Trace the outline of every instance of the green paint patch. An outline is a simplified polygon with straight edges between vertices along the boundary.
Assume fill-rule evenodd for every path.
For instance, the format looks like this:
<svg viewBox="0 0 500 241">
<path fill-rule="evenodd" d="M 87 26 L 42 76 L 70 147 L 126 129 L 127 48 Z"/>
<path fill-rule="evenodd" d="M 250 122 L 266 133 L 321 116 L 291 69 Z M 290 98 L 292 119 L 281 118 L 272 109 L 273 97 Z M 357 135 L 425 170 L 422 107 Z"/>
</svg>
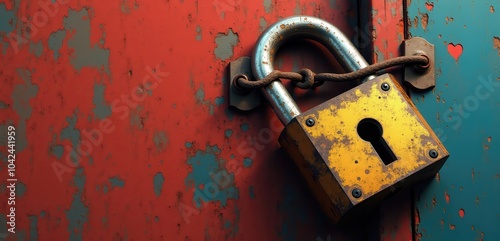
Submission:
<svg viewBox="0 0 500 241">
<path fill-rule="evenodd" d="M 249 128 L 250 128 L 248 124 L 245 123 L 240 125 L 240 129 L 245 132 L 249 130 Z"/>
<path fill-rule="evenodd" d="M 49 147 L 50 151 L 50 153 L 54 155 L 57 159 L 61 159 L 64 153 L 64 149 L 62 145 L 53 145 Z"/>
<path fill-rule="evenodd" d="M 153 186 L 155 194 L 158 198 L 161 195 L 165 178 L 162 172 L 158 172 L 153 178 Z"/>
<path fill-rule="evenodd" d="M 251 199 L 255 199 L 256 195 L 255 196 L 254 188 L 253 186 L 249 186 L 249 196 Z"/>
<path fill-rule="evenodd" d="M 201 41 L 202 39 L 202 31 L 200 26 L 198 25 L 196 28 L 196 39 L 197 41 Z"/>
<path fill-rule="evenodd" d="M 112 114 L 112 112 L 110 104 L 106 102 L 105 97 L 105 90 L 106 86 L 103 84 L 95 84 L 94 87 L 93 105 L 94 104 L 93 112 L 98 119 L 104 119 L 108 117 Z"/>
<path fill-rule="evenodd" d="M 40 41 L 36 43 L 32 42 L 30 42 L 29 46 L 29 50 L 31 54 L 34 54 L 37 58 L 40 57 L 43 52 L 43 46 L 42 41 Z"/>
<path fill-rule="evenodd" d="M 63 44 L 63 41 L 66 36 L 66 32 L 67 33 L 65 30 L 62 30 L 58 31 L 51 33 L 48 39 L 48 48 L 54 52 L 53 55 L 55 60 L 57 60 L 60 54 L 60 52 L 59 51 Z"/>
<path fill-rule="evenodd" d="M 251 167 L 253 163 L 253 159 L 249 158 L 245 158 L 243 161 L 243 163 L 244 167 L 249 168 L 247 167 Z"/>
<path fill-rule="evenodd" d="M 154 133 L 153 139 L 156 149 L 158 153 L 164 151 L 165 151 L 167 145 L 168 139 L 168 138 L 165 132 L 164 131 L 161 131 Z"/>
<path fill-rule="evenodd" d="M 215 99 L 215 103 L 217 107 L 222 106 L 220 105 L 224 104 L 225 100 L 224 97 L 218 97 Z"/>
<path fill-rule="evenodd" d="M 66 120 L 68 125 L 65 128 L 61 130 L 60 137 L 61 140 L 69 140 L 72 144 L 73 148 L 77 148 L 78 145 L 80 141 L 81 131 L 75 128 L 77 121 L 77 114 L 78 110 L 76 110 L 72 117 L 67 117 Z M 78 158 L 77 160 L 78 155 L 70 155 L 73 163 L 78 163 Z"/>
<path fill-rule="evenodd" d="M 70 206 L 69 210 L 66 211 L 66 218 L 68 222 L 68 226 L 69 240 L 82 241 L 83 239 L 84 226 L 88 220 L 89 208 L 84 205 L 83 200 L 83 193 L 86 179 L 83 168 L 77 168 L 74 176 L 73 183 L 76 187 L 76 191 L 73 195 L 73 200 Z"/>
<path fill-rule="evenodd" d="M 218 34 L 216 38 L 215 37 L 215 42 L 217 46 L 214 51 L 215 56 L 221 60 L 226 60 L 232 57 L 234 53 L 233 52 L 233 48 L 238 44 L 239 40 L 238 35 L 234 33 L 232 29 L 228 29 L 230 30 L 225 34 Z"/>
<path fill-rule="evenodd" d="M 190 148 L 194 145 L 190 142 L 186 142 L 185 145 L 186 148 Z"/>
<path fill-rule="evenodd" d="M 30 103 L 32 98 L 36 97 L 39 89 L 38 85 L 32 83 L 31 71 L 22 69 L 17 69 L 17 74 L 23 79 L 24 83 L 15 86 L 12 92 L 11 97 L 13 105 L 13 108 L 19 117 L 19 121 L 16 127 L 16 151 L 19 152 L 25 149 L 28 145 L 26 134 L 26 122 L 31 116 L 32 111 Z"/>
<path fill-rule="evenodd" d="M 214 202 L 218 202 L 221 207 L 225 207 L 230 199 L 239 199 L 239 189 L 235 186 L 234 175 L 227 172 L 226 167 L 226 161 L 220 158 L 219 155 L 222 151 L 216 146 L 211 146 L 207 145 L 206 150 L 198 150 L 195 155 L 189 158 L 187 162 L 191 167 L 192 171 L 188 175 L 185 180 L 186 186 L 189 188 L 194 188 L 193 202 L 197 208 L 202 208 L 203 203 Z"/>
<path fill-rule="evenodd" d="M 229 129 L 225 131 L 225 136 L 229 138 L 230 137 L 232 136 L 233 132 L 231 129 Z"/>
<path fill-rule="evenodd" d="M 112 188 L 116 187 L 123 188 L 125 184 L 124 180 L 116 176 L 114 177 L 110 177 L 108 181 L 109 181 L 110 185 Z"/>
<path fill-rule="evenodd" d="M 143 109 L 143 107 L 141 106 L 137 106 L 135 109 L 131 110 L 129 118 L 130 124 L 132 126 L 137 128 L 138 129 L 143 129 L 144 127 L 143 118 L 141 117 L 141 113 Z"/>
<path fill-rule="evenodd" d="M 5 102 L 0 100 L 0 109 L 6 109 L 10 106 L 9 105 L 5 103 Z"/>
<path fill-rule="evenodd" d="M 26 192 L 26 186 L 25 184 L 21 182 L 17 182 L 16 187 L 16 195 L 19 197 L 24 197 L 24 196 Z"/>
<path fill-rule="evenodd" d="M 33 215 L 29 215 L 28 217 L 29 223 L 30 241 L 33 240 L 39 240 L 38 233 L 38 217 Z"/>
</svg>

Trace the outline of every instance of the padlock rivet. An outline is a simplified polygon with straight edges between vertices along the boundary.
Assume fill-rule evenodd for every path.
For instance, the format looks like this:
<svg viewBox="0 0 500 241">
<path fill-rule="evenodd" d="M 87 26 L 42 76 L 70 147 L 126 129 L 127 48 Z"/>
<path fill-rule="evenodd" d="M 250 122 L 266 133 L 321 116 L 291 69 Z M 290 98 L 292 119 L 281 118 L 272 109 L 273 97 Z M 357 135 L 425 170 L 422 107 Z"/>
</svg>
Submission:
<svg viewBox="0 0 500 241">
<path fill-rule="evenodd" d="M 306 121 L 306 125 L 310 127 L 314 126 L 315 124 L 315 123 L 314 119 L 310 118 L 309 117 Z"/>
<path fill-rule="evenodd" d="M 433 149 L 429 151 L 429 156 L 432 158 L 437 158 L 438 156 L 438 152 L 435 150 Z"/>
<path fill-rule="evenodd" d="M 381 85 L 381 89 L 385 91 L 388 91 L 390 89 L 390 85 L 388 83 L 384 83 Z"/>
<path fill-rule="evenodd" d="M 355 198 L 360 198 L 362 195 L 362 191 L 360 189 L 356 188 L 352 190 L 352 196 Z"/>
</svg>

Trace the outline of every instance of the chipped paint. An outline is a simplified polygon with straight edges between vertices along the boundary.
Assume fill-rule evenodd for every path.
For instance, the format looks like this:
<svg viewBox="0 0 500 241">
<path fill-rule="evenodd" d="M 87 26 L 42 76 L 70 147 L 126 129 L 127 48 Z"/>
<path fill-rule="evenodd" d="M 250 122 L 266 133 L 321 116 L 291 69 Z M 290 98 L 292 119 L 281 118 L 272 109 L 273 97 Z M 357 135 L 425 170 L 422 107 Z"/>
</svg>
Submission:
<svg viewBox="0 0 500 241">
<path fill-rule="evenodd" d="M 227 60 L 232 57 L 234 53 L 233 48 L 238 44 L 239 40 L 239 39 L 238 35 L 234 33 L 232 28 L 230 28 L 227 33 L 228 34 L 218 34 L 216 38 L 215 37 L 215 42 L 217 46 L 214 51 L 215 56 L 219 59 L 222 60 Z"/>
<path fill-rule="evenodd" d="M 111 106 L 105 99 L 105 93 L 106 85 L 97 83 L 94 86 L 93 104 L 94 104 L 93 112 L 96 117 L 101 120 L 111 116 L 112 113 Z"/>
<path fill-rule="evenodd" d="M 66 117 L 67 126 L 63 129 L 61 130 L 60 137 L 61 140 L 68 140 L 70 141 L 72 145 L 72 149 L 65 148 L 71 153 L 66 154 L 68 155 L 73 163 L 78 163 L 79 159 L 79 155 L 75 154 L 73 153 L 75 153 L 74 149 L 76 149 L 80 142 L 80 137 L 81 133 L 80 130 L 75 128 L 78 119 L 77 118 L 77 111 L 70 117 Z"/>
<path fill-rule="evenodd" d="M 28 217 L 29 223 L 30 223 L 29 227 L 30 235 L 29 234 L 30 239 L 28 240 L 32 241 L 36 241 L 39 240 L 38 233 L 38 217 L 36 216 L 31 215 L 29 216 Z"/>
<path fill-rule="evenodd" d="M 153 179 L 153 188 L 156 196 L 159 197 L 161 194 L 163 190 L 163 186 L 165 179 L 165 178 L 162 172 L 157 172 L 159 173 L 156 173 Z"/>
<path fill-rule="evenodd" d="M 16 127 L 16 151 L 19 152 L 24 150 L 28 146 L 27 133 L 27 128 L 26 124 L 27 120 L 31 117 L 32 111 L 31 103 L 31 99 L 37 96 L 39 89 L 38 85 L 33 83 L 32 78 L 32 72 L 28 70 L 21 69 L 17 69 L 18 76 L 22 79 L 24 83 L 16 85 L 12 92 L 11 97 L 13 104 L 13 108 L 19 117 L 19 121 Z"/>
<path fill-rule="evenodd" d="M 96 44 L 92 44 L 90 41 L 91 28 L 90 30 L 90 16 L 88 9 L 84 9 L 77 11 L 70 9 L 67 17 L 63 19 L 65 30 L 70 31 L 70 36 L 67 41 L 68 47 L 73 48 L 74 52 L 70 61 L 74 68 L 80 71 L 86 67 L 101 69 L 102 68 L 108 75 L 110 74 L 109 65 L 109 57 L 110 53 L 109 49 L 102 48 Z"/>
<path fill-rule="evenodd" d="M 55 60 L 57 60 L 59 58 L 60 54 L 60 52 L 59 52 L 63 44 L 63 40 L 65 39 L 66 35 L 66 31 L 58 31 L 51 33 L 48 40 L 48 45 L 49 49 L 53 51 L 53 55 Z"/>
<path fill-rule="evenodd" d="M 225 136 L 228 138 L 232 136 L 233 132 L 233 130 L 229 129 L 225 131 Z"/>
<path fill-rule="evenodd" d="M 89 208 L 83 203 L 84 197 L 84 190 L 86 179 L 83 168 L 77 168 L 74 176 L 73 183 L 76 187 L 76 191 L 73 195 L 73 200 L 70 207 L 66 212 L 66 219 L 68 220 L 68 224 L 69 240 L 82 241 L 83 239 L 84 226 L 88 220 Z"/>
<path fill-rule="evenodd" d="M 200 26 L 198 25 L 196 28 L 196 39 L 197 41 L 201 41 L 202 39 L 202 30 Z"/>
<path fill-rule="evenodd" d="M 167 135 L 165 131 L 157 131 L 159 132 L 155 132 L 153 136 L 153 140 L 155 145 L 155 147 L 158 153 L 164 151 L 165 151 L 166 147 L 167 147 L 168 139 Z"/>
<path fill-rule="evenodd" d="M 252 166 L 253 163 L 253 159 L 249 158 L 245 158 L 243 161 L 243 163 L 244 167 L 248 168 Z"/>
<path fill-rule="evenodd" d="M 240 125 L 240 129 L 245 132 L 249 130 L 250 128 L 249 124 L 245 123 Z"/>
<path fill-rule="evenodd" d="M 263 0 L 263 2 L 264 8 L 266 13 L 270 13 L 271 12 L 273 8 L 273 4 L 272 0 Z"/>
<path fill-rule="evenodd" d="M 108 180 L 110 184 L 111 189 L 112 188 L 116 187 L 123 188 L 125 185 L 125 181 L 119 177 L 117 176 L 115 176 L 108 179 Z"/>
<path fill-rule="evenodd" d="M 265 18 L 263 17 L 261 17 L 259 21 L 260 30 L 263 31 L 267 28 L 268 24 Z"/>
<path fill-rule="evenodd" d="M 37 57 L 37 58 L 41 56 L 43 52 L 43 46 L 42 41 L 38 41 L 37 43 L 31 42 L 29 44 L 29 49 L 30 53 Z"/>
<path fill-rule="evenodd" d="M 214 146 L 207 145 L 205 150 L 200 150 L 196 151 L 196 154 L 188 159 L 187 163 L 191 166 L 192 170 L 185 179 L 186 186 L 190 188 L 194 188 L 193 202 L 197 208 L 200 208 L 208 202 L 218 202 L 221 207 L 225 207 L 230 199 L 239 199 L 239 188 L 235 186 L 233 174 L 228 173 L 225 167 L 226 161 L 219 157 L 221 151 L 216 145 Z"/>
<path fill-rule="evenodd" d="M 249 195 L 250 199 L 255 199 L 256 197 L 255 193 L 254 186 L 249 186 Z"/>
</svg>

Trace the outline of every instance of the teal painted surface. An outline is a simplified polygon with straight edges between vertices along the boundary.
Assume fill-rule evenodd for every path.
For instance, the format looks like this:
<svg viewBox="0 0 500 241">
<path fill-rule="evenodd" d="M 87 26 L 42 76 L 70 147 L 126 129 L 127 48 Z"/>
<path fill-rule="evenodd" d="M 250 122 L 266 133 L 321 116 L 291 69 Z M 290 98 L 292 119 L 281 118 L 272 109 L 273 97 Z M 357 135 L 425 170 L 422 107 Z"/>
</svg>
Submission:
<svg viewBox="0 0 500 241">
<path fill-rule="evenodd" d="M 500 240 L 500 127 L 500 29 L 498 25 L 500 14 L 495 9 L 500 10 L 500 3 L 496 1 L 436 1 L 432 4 L 422 0 L 413 0 L 408 8 L 408 16 L 411 23 L 408 30 L 412 36 L 422 36 L 435 45 L 436 50 L 437 85 L 434 90 L 423 93 L 412 93 L 412 99 L 448 149 L 451 155 L 437 177 L 416 189 L 415 202 L 416 221 L 415 226 L 416 238 L 422 240 Z"/>
</svg>

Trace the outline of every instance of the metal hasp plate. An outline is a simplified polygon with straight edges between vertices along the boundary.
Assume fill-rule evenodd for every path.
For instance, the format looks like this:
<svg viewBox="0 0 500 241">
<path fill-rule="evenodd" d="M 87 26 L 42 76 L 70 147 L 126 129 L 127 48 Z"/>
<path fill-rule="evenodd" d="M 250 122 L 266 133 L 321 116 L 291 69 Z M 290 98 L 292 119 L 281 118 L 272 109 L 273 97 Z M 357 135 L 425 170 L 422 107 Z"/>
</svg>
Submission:
<svg viewBox="0 0 500 241">
<path fill-rule="evenodd" d="M 435 64 L 435 54 L 434 45 L 430 43 L 425 39 L 420 37 L 414 37 L 404 41 L 405 50 L 405 56 L 413 56 L 417 55 L 424 54 L 429 58 L 429 64 L 424 68 L 417 66 L 411 65 L 405 66 L 405 76 L 403 81 L 409 84 L 413 87 L 418 90 L 425 90 L 434 87 L 436 83 Z"/>
<path fill-rule="evenodd" d="M 391 193 L 436 174 L 449 156 L 448 152 L 423 118 L 397 81 L 392 75 L 385 74 L 363 84 L 297 116 L 286 126 L 279 139 L 280 144 L 296 163 L 325 210 L 335 223 L 347 219 L 376 205 Z M 383 154 L 376 142 L 383 142 L 393 154 L 394 159 L 387 163 L 387 155 Z M 370 135 L 378 131 L 382 135 L 369 142 L 364 135 Z M 370 130 L 370 121 L 373 128 Z"/>
<path fill-rule="evenodd" d="M 249 111 L 260 106 L 261 102 L 261 94 L 258 89 L 240 90 L 236 88 L 234 83 L 234 79 L 237 75 L 242 74 L 246 75 L 249 79 L 253 78 L 251 66 L 251 61 L 250 57 L 242 57 L 234 61 L 230 62 L 229 67 L 230 74 L 229 97 L 229 105 L 243 111 Z"/>
</svg>

